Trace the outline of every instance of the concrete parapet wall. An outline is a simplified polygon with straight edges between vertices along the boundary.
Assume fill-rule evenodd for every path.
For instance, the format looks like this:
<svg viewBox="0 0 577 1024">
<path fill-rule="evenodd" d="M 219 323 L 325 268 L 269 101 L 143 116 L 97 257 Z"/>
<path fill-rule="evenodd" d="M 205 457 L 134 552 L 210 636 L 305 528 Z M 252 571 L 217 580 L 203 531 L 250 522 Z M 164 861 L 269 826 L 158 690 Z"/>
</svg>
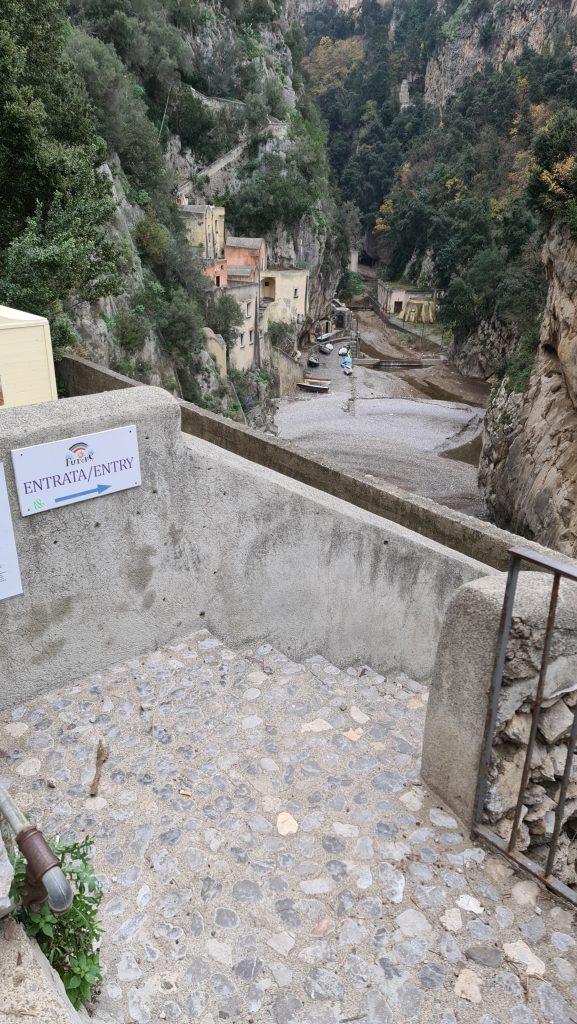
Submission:
<svg viewBox="0 0 577 1024">
<path fill-rule="evenodd" d="M 194 497 L 183 469 L 184 454 L 178 405 L 162 388 L 140 388 L 0 411 L 0 460 L 4 460 L 24 593 L 0 603 L 0 707 L 9 705 L 148 649 L 189 628 L 193 621 L 183 600 L 182 583 L 190 569 L 190 549 L 180 542 L 183 517 Z M 143 486 L 22 518 L 19 512 L 10 453 L 12 449 L 134 423 L 137 427 Z"/>
<path fill-rule="evenodd" d="M 430 674 L 445 608 L 458 587 L 493 570 L 384 519 L 181 432 L 179 404 L 161 389 L 142 387 L 0 413 L 0 456 L 5 462 L 25 595 L 2 602 L 0 620 L 0 706 L 12 706 L 34 695 L 156 647 L 199 626 L 206 626 L 234 646 L 264 638 L 295 658 L 319 652 L 341 665 L 368 662 L 381 670 L 398 669 L 420 679 Z M 10 449 L 133 423 L 137 425 L 143 486 L 23 518 L 18 510 L 10 456 Z"/>
<path fill-rule="evenodd" d="M 310 485 L 406 527 L 459 552 L 496 568 L 507 568 L 509 547 L 520 541 L 518 537 L 504 530 L 395 487 L 367 481 L 363 476 L 343 472 L 334 466 L 300 452 L 270 437 L 185 401 L 180 401 L 183 430 L 252 461 Z M 70 395 L 85 395 L 121 388 L 137 386 L 135 381 L 78 357 L 66 355 L 58 364 L 59 375 Z M 524 546 L 542 552 L 547 550 L 530 541 L 523 541 Z"/>
<path fill-rule="evenodd" d="M 455 592 L 448 606 L 441 631 L 429 693 L 422 756 L 422 774 L 425 781 L 464 822 L 471 825 L 487 711 L 489 691 L 505 583 L 504 577 L 497 576 L 471 582 Z"/>
<path fill-rule="evenodd" d="M 188 591 L 209 629 L 233 646 L 264 639 L 298 660 L 319 652 L 342 666 L 366 662 L 382 671 L 401 670 L 419 679 L 430 675 L 445 609 L 454 591 L 464 583 L 493 570 L 372 514 L 194 438 L 185 439 L 191 459 L 190 477 L 197 503 L 193 541 L 195 561 L 202 567 L 196 591 Z"/>
</svg>

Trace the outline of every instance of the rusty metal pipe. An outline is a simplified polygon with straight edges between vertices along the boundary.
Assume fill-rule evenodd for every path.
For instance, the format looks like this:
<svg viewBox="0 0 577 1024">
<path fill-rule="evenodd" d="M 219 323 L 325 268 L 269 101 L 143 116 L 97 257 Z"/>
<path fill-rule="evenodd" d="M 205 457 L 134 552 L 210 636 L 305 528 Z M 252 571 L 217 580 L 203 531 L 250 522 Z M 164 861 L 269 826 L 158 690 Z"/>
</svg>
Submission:
<svg viewBox="0 0 577 1024">
<path fill-rule="evenodd" d="M 4 787 L 0 786 L 0 813 L 8 823 L 15 834 L 17 844 L 27 864 L 25 903 L 42 902 L 47 899 L 50 909 L 56 914 L 62 914 L 70 909 L 73 898 L 73 890 L 60 866 L 60 862 L 51 849 L 42 833 L 26 819 Z"/>
</svg>

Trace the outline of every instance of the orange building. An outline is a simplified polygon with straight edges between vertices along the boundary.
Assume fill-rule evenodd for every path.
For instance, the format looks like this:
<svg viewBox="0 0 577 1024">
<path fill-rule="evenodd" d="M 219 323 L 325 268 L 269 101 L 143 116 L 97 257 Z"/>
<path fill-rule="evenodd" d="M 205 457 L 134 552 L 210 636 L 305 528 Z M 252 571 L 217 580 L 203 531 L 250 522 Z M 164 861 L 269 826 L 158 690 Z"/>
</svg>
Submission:
<svg viewBox="0 0 577 1024">
<path fill-rule="evenodd" d="M 259 283 L 261 273 L 265 271 L 267 266 L 267 251 L 266 242 L 261 238 L 249 238 L 229 236 L 225 245 L 225 256 L 228 266 L 228 276 L 231 280 L 235 280 L 244 283 Z"/>
<path fill-rule="evenodd" d="M 226 259 L 222 260 L 206 261 L 203 266 L 203 272 L 211 281 L 214 286 L 218 288 L 226 288 L 228 284 L 228 268 Z"/>
</svg>

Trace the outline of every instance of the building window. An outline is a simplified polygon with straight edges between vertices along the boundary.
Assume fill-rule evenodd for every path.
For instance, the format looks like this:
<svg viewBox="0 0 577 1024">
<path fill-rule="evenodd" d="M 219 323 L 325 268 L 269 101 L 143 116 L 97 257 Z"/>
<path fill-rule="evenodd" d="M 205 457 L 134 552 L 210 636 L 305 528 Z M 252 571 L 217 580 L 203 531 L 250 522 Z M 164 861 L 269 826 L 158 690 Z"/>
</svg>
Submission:
<svg viewBox="0 0 577 1024">
<path fill-rule="evenodd" d="M 246 316 L 247 318 L 251 316 L 251 302 L 247 302 L 246 305 Z"/>
<path fill-rule="evenodd" d="M 250 330 L 249 333 L 249 343 L 252 347 L 254 339 L 254 334 L 253 330 Z"/>
<path fill-rule="evenodd" d="M 294 288 L 294 293 L 293 297 L 296 299 L 298 298 L 299 294 L 298 288 Z"/>
<path fill-rule="evenodd" d="M 217 275 L 216 278 L 216 286 L 219 287 L 220 287 L 220 282 L 221 280 L 220 275 Z"/>
</svg>

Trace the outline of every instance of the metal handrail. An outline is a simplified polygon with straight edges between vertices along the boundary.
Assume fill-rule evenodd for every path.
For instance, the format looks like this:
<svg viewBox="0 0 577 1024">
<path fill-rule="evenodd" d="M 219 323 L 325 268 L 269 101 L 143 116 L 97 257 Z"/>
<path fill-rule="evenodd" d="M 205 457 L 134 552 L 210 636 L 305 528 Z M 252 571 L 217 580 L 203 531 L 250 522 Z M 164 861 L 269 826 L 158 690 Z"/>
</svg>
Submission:
<svg viewBox="0 0 577 1024">
<path fill-rule="evenodd" d="M 552 874 L 561 831 L 566 800 L 577 743 L 577 705 L 575 708 L 564 771 L 555 812 L 555 821 L 544 870 L 535 862 L 516 849 L 519 829 L 544 694 L 561 578 L 577 581 L 577 568 L 552 557 L 521 547 L 514 547 L 509 550 L 510 562 L 499 626 L 497 645 L 489 696 L 489 701 L 473 816 L 473 832 L 537 878 L 558 895 L 577 905 L 577 892 L 567 886 Z M 511 629 L 516 591 L 522 561 L 554 574 L 537 687 L 531 708 L 531 726 L 510 836 L 507 842 L 482 823 L 488 784 L 488 775 L 493 750 L 506 655 Z"/>
</svg>

